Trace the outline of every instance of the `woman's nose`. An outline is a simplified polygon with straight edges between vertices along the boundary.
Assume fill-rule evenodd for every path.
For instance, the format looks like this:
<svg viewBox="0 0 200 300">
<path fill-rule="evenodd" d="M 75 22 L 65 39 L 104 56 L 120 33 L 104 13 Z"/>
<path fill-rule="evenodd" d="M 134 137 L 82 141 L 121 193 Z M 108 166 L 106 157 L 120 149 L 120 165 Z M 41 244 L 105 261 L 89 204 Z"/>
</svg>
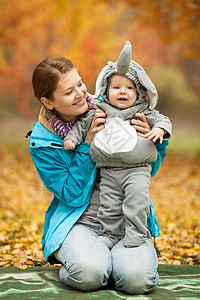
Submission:
<svg viewBox="0 0 200 300">
<path fill-rule="evenodd" d="M 81 97 L 85 94 L 84 93 L 80 87 L 77 87 L 76 94 L 77 97 Z"/>
</svg>

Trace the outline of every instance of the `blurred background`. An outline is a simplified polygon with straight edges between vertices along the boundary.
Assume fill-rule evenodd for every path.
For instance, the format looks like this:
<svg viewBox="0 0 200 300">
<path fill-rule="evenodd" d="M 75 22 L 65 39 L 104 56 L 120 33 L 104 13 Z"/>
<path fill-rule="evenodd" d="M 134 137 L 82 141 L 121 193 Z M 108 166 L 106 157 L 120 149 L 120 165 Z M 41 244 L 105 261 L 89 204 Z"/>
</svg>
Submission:
<svg viewBox="0 0 200 300">
<path fill-rule="evenodd" d="M 39 62 L 49 56 L 60 55 L 72 60 L 87 86 L 90 93 L 94 93 L 95 79 L 108 60 L 116 61 L 125 41 L 129 40 L 133 46 L 132 58 L 143 67 L 156 86 L 160 97 L 158 110 L 169 116 L 173 124 L 173 136 L 168 147 L 167 156 L 151 185 L 151 193 L 161 231 L 158 245 L 162 253 L 159 263 L 184 264 L 200 264 L 199 228 L 200 190 L 200 83 L 200 0 L 52 0 L 0 0 L 0 140 L 0 166 L 1 170 L 0 181 L 1 198 L 0 205 L 1 232 L 0 237 L 0 266 L 14 265 L 23 268 L 33 265 L 45 264 L 41 250 L 41 237 L 43 229 L 44 215 L 52 197 L 44 188 L 37 175 L 29 154 L 28 141 L 24 136 L 37 121 L 40 104 L 33 94 L 31 80 L 33 70 Z"/>
<path fill-rule="evenodd" d="M 27 1 L 19 0 L 0 0 L 0 122 L 6 126 L 1 134 L 11 137 L 7 132 L 12 133 L 12 138 L 19 138 L 20 126 L 24 129 L 26 124 L 36 121 L 40 105 L 33 95 L 31 83 L 31 78 L 34 67 L 42 60 L 48 56 L 61 55 L 71 59 L 77 67 L 87 86 L 89 92 L 93 93 L 96 78 L 102 67 L 110 60 L 116 60 L 126 40 L 130 40 L 133 46 L 133 59 L 144 67 L 157 88 L 160 96 L 160 100 L 158 108 L 161 112 L 170 116 L 174 126 L 174 133 L 176 138 L 186 137 L 193 139 L 198 137 L 200 121 L 200 86 L 199 82 L 200 74 L 200 0 L 164 0 L 160 1 L 154 0 L 124 0 L 118 1 L 110 0 L 31 0 Z"/>
</svg>

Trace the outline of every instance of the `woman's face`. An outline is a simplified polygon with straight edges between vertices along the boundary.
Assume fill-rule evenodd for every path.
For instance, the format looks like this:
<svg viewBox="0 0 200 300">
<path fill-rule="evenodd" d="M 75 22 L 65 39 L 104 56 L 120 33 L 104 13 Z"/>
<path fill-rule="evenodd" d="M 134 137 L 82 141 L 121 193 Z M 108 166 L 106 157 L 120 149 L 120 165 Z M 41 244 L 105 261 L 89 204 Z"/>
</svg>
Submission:
<svg viewBox="0 0 200 300">
<path fill-rule="evenodd" d="M 53 94 L 55 99 L 51 101 L 54 109 L 59 113 L 64 120 L 68 122 L 73 121 L 77 118 L 76 117 L 86 112 L 88 108 L 86 101 L 86 95 L 87 89 L 80 76 L 75 68 L 73 68 L 68 72 L 62 75 L 57 84 L 57 88 Z"/>
</svg>

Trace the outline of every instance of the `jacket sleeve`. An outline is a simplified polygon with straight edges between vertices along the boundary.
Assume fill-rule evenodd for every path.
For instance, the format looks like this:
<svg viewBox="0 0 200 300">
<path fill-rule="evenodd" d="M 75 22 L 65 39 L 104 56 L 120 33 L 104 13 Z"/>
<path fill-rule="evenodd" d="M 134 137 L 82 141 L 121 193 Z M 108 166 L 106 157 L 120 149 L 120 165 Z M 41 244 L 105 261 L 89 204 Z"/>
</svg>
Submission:
<svg viewBox="0 0 200 300">
<path fill-rule="evenodd" d="M 151 168 L 152 166 L 151 175 L 153 177 L 155 175 L 160 167 L 161 164 L 163 160 L 166 155 L 166 148 L 169 143 L 168 140 L 165 140 L 161 145 L 158 141 L 155 145 L 157 149 L 157 158 L 155 162 L 150 162 Z"/>
<path fill-rule="evenodd" d="M 51 192 L 61 201 L 66 205 L 73 207 L 78 207 L 83 205 L 90 201 L 87 197 L 83 197 L 84 193 L 88 192 L 88 187 L 90 191 L 94 188 L 93 187 L 96 174 L 96 167 L 94 163 L 91 159 L 89 153 L 90 145 L 86 143 L 83 143 L 76 147 L 74 151 L 75 153 L 72 159 L 68 159 L 61 153 L 66 150 L 48 147 L 30 148 L 31 155 L 34 163 L 38 172 L 40 178 L 44 184 L 47 189 Z"/>
</svg>

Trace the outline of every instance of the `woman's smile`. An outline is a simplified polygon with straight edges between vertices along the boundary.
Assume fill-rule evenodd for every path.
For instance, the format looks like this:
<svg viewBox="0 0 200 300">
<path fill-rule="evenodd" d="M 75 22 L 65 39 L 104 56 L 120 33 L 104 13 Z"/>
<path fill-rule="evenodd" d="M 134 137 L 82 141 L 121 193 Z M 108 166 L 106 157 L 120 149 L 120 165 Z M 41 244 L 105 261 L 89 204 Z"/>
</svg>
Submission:
<svg viewBox="0 0 200 300">
<path fill-rule="evenodd" d="M 77 106 L 81 106 L 85 104 L 86 100 L 85 94 L 84 97 L 72 105 Z"/>
</svg>

